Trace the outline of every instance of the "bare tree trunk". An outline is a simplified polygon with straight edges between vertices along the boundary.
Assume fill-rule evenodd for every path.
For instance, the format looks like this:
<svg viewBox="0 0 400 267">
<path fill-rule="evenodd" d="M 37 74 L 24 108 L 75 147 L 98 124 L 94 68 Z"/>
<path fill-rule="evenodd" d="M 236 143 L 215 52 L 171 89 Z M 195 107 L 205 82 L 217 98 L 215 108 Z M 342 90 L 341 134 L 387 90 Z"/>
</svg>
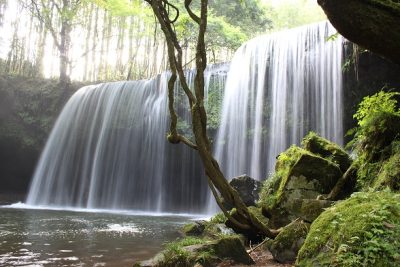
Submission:
<svg viewBox="0 0 400 267">
<path fill-rule="evenodd" d="M 60 56 L 59 54 L 60 62 L 59 70 L 60 74 L 60 82 L 61 84 L 66 86 L 70 84 L 70 78 L 68 74 L 69 60 L 69 56 L 71 40 L 70 34 L 72 29 L 71 26 L 68 21 L 64 20 L 62 23 L 60 34 L 60 43 L 59 50 Z"/>
<path fill-rule="evenodd" d="M 111 35 L 112 29 L 112 17 L 110 13 L 109 15 L 107 27 L 107 36 L 106 49 L 105 51 L 107 56 L 105 60 L 104 69 L 104 79 L 109 79 L 108 60 L 108 56 L 110 48 Z"/>
<path fill-rule="evenodd" d="M 87 22 L 86 20 L 87 25 L 86 30 L 85 49 L 84 64 L 83 77 L 82 77 L 85 82 L 88 78 L 89 60 L 90 46 L 91 32 L 92 28 L 92 24 L 93 18 L 92 19 L 93 11 L 93 7 L 94 7 L 93 3 L 89 6 L 88 7 L 88 11 L 86 15 L 87 17 Z"/>
<path fill-rule="evenodd" d="M 47 30 L 43 23 L 40 20 L 39 25 L 39 36 L 38 41 L 36 47 L 36 53 L 35 64 L 36 74 L 35 76 L 39 77 L 43 77 L 44 72 L 43 65 L 44 56 L 46 40 L 47 38 Z"/>
<path fill-rule="evenodd" d="M 100 8 L 96 7 L 95 12 L 94 23 L 94 27 L 92 40 L 93 44 L 91 55 L 92 55 L 91 66 L 89 69 L 90 69 L 89 78 L 91 81 L 95 81 L 97 80 L 96 73 L 96 67 L 98 66 L 97 61 L 97 55 L 96 51 L 98 40 L 98 27 L 97 23 L 99 15 L 99 9 Z"/>
<path fill-rule="evenodd" d="M 116 73 L 118 78 L 122 76 L 124 76 L 124 67 L 122 61 L 124 44 L 125 30 L 125 18 L 123 17 L 119 19 L 119 30 L 117 42 L 117 50 L 116 69 L 117 73 Z"/>
<path fill-rule="evenodd" d="M 171 77 L 168 83 L 168 90 L 169 108 L 171 120 L 168 141 L 175 144 L 181 142 L 198 151 L 207 175 L 210 187 L 218 204 L 228 219 L 236 228 L 244 231 L 249 230 L 271 238 L 275 238 L 279 231 L 270 229 L 256 218 L 247 208 L 237 191 L 229 185 L 212 154 L 211 144 L 207 134 L 207 116 L 204 104 L 204 73 L 207 64 L 206 51 L 204 37 L 207 25 L 207 12 L 208 0 L 201 0 L 201 14 L 199 18 L 190 8 L 191 0 L 185 0 L 185 8 L 192 20 L 198 24 L 199 29 L 196 50 L 196 71 L 194 94 L 190 89 L 184 74 L 182 58 L 182 49 L 177 38 L 173 25 L 179 13 L 176 7 L 165 0 L 146 0 L 151 6 L 160 24 L 166 38 L 168 49 L 168 53 L 171 70 Z M 177 115 L 174 108 L 174 86 L 178 77 L 183 90 L 188 98 L 192 117 L 192 128 L 195 139 L 195 143 L 178 133 L 177 128 Z M 225 200 L 237 209 L 237 215 L 234 219 L 230 214 L 223 206 L 217 190 Z M 175 10 L 175 14 L 170 14 Z"/>
<path fill-rule="evenodd" d="M 105 49 L 106 49 L 105 43 L 107 38 L 110 38 L 107 36 L 107 13 L 108 12 L 104 11 L 103 18 L 103 27 L 101 37 L 100 56 L 100 58 L 98 70 L 98 75 L 97 73 L 98 80 L 104 80 L 104 72 L 103 70 L 105 65 L 106 57 L 105 58 L 106 53 Z"/>
</svg>

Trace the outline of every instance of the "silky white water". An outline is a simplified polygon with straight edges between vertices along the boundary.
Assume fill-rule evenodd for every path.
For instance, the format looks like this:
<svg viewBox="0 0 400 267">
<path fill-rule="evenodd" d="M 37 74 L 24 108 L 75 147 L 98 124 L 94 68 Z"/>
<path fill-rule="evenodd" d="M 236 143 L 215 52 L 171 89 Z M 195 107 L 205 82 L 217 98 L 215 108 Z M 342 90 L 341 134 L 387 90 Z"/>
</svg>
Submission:
<svg viewBox="0 0 400 267">
<path fill-rule="evenodd" d="M 343 144 L 342 107 L 342 51 L 343 41 L 340 36 L 333 40 L 327 39 L 336 32 L 330 24 L 324 22 L 259 37 L 249 41 L 239 48 L 232 61 L 228 74 L 223 103 L 221 123 L 216 140 L 215 155 L 223 170 L 226 177 L 230 178 L 243 174 L 247 174 L 259 180 L 265 179 L 274 167 L 276 157 L 292 144 L 299 144 L 302 138 L 311 130 L 339 144 Z"/>
<path fill-rule="evenodd" d="M 140 81 L 107 83 L 82 88 L 73 95 L 64 108 L 51 133 L 36 169 L 27 199 L 27 204 L 31 206 L 74 207 L 93 209 L 111 209 L 122 210 L 131 209 L 158 212 L 185 212 L 198 213 L 203 212 L 207 198 L 207 185 L 197 154 L 185 146 L 168 144 L 166 137 L 169 125 L 167 103 L 167 90 L 168 74 L 164 73 L 153 79 Z M 208 67 L 206 74 L 206 86 L 219 86 L 225 79 L 226 65 Z M 189 117 L 189 110 L 178 104 L 176 109 L 183 119 L 181 124 L 190 125 L 184 119 Z M 188 80 L 193 80 L 195 71 L 187 71 Z M 175 98 L 180 99 L 178 93 Z"/>
<path fill-rule="evenodd" d="M 136 210 L 154 212 L 176 212 L 191 213 L 212 212 L 213 208 L 202 166 L 196 152 L 182 145 L 171 145 L 166 140 L 169 120 L 167 106 L 167 84 L 168 74 L 162 74 L 152 80 L 109 83 L 85 87 L 72 96 L 57 121 L 43 152 L 34 175 L 27 200 L 28 206 L 41 206 L 117 210 Z M 223 94 L 220 127 L 213 141 L 216 156 L 227 178 L 247 174 L 259 180 L 265 179 L 272 170 L 277 156 L 292 144 L 298 144 L 306 133 L 312 130 L 333 141 L 342 144 L 343 133 L 342 120 L 342 39 L 326 40 L 336 31 L 327 23 L 320 23 L 256 38 L 243 45 L 236 53 L 226 78 L 226 65 L 209 67 L 206 74 L 206 99 L 209 91 L 213 94 Z M 181 118 L 178 124 L 180 131 L 190 132 L 190 114 L 182 93 L 176 95 L 177 110 Z M 195 71 L 187 72 L 188 79 L 192 82 Z"/>
</svg>

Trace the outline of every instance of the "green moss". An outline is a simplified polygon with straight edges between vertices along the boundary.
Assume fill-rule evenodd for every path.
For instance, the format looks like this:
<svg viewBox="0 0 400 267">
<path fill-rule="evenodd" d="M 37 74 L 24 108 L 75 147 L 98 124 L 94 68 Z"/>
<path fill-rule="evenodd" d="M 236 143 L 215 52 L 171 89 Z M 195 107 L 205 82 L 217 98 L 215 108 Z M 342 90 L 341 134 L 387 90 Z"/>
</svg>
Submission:
<svg viewBox="0 0 400 267">
<path fill-rule="evenodd" d="M 274 240 L 279 247 L 284 248 L 289 248 L 293 245 L 293 240 L 297 239 L 299 236 L 305 238 L 308 232 L 309 225 L 308 227 L 308 225 L 301 221 L 295 221 L 287 226 L 283 228 L 283 229 Z"/>
<path fill-rule="evenodd" d="M 374 95 L 365 97 L 359 105 L 358 111 L 354 116 L 358 121 L 358 126 L 354 131 L 354 138 L 349 144 L 354 150 L 357 156 L 356 163 L 358 165 L 357 178 L 357 189 L 361 191 L 367 191 L 371 189 L 378 190 L 388 187 L 392 190 L 399 190 L 399 177 L 400 171 L 398 167 L 399 163 L 400 145 L 400 110 L 398 107 L 397 99 L 400 93 L 394 92 L 388 92 L 380 91 Z"/>
<path fill-rule="evenodd" d="M 400 195 L 387 192 L 374 192 L 372 193 L 356 193 L 350 198 L 337 204 L 323 212 L 314 222 L 311 226 L 310 231 L 302 248 L 299 253 L 297 263 L 300 266 L 313 266 L 317 263 L 321 266 L 398 266 L 400 263 Z"/>
<path fill-rule="evenodd" d="M 186 224 L 183 226 L 182 231 L 186 236 L 198 236 L 202 235 L 205 229 L 206 222 L 204 221 L 197 221 L 192 223 Z"/>
<path fill-rule="evenodd" d="M 196 261 L 188 251 L 184 249 L 184 247 L 194 245 L 201 244 L 206 241 L 203 239 L 191 237 L 187 237 L 175 242 L 167 243 L 165 250 L 161 253 L 163 254 L 163 258 L 158 264 L 159 267 L 170 267 L 179 266 L 184 267 L 188 266 L 193 266 Z"/>
<path fill-rule="evenodd" d="M 302 141 L 302 145 L 304 149 L 329 160 L 337 164 L 344 173 L 348 169 L 352 162 L 349 156 L 340 146 L 321 137 L 314 132 L 310 132 L 310 133 L 306 135 Z"/>
<path fill-rule="evenodd" d="M 280 262 L 293 262 L 296 258 L 297 254 L 305 239 L 309 229 L 309 224 L 305 223 L 300 220 L 296 220 L 291 223 L 283 228 L 276 238 L 267 242 L 267 246 L 276 260 Z"/>
<path fill-rule="evenodd" d="M 227 219 L 223 213 L 221 212 L 222 213 L 218 213 L 215 215 L 210 219 L 210 223 L 218 224 L 219 223 L 225 223 Z"/>
<path fill-rule="evenodd" d="M 394 191 L 400 191 L 400 153 L 396 153 L 398 154 L 395 154 L 386 161 L 381 168 L 379 173 L 375 181 L 374 181 L 372 186 L 374 190 L 381 190 L 387 187 L 391 190 Z"/>
<path fill-rule="evenodd" d="M 258 205 L 271 209 L 275 207 L 276 203 L 279 202 L 280 197 L 281 197 L 289 175 L 291 169 L 303 153 L 310 153 L 305 150 L 293 145 L 288 149 L 284 152 L 279 155 L 275 168 L 275 173 L 269 178 L 265 181 L 262 187 L 260 195 L 260 199 Z"/>
<path fill-rule="evenodd" d="M 163 257 L 158 261 L 156 266 L 163 267 L 170 267 L 179 266 L 183 267 L 190 266 L 194 266 L 197 262 L 203 266 L 215 266 L 215 263 L 225 258 L 234 260 L 235 262 L 248 264 L 253 262 L 246 252 L 240 240 L 237 236 L 227 236 L 221 237 L 215 240 L 211 240 L 206 238 L 187 238 L 174 242 L 168 243 L 165 249 L 162 253 Z"/>
</svg>

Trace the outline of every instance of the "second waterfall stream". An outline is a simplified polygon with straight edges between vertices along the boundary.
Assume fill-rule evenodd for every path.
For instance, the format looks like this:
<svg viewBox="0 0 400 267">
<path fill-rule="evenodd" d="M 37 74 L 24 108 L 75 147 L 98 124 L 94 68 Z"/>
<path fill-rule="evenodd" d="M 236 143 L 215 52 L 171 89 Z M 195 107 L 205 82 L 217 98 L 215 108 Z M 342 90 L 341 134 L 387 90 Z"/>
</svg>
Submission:
<svg viewBox="0 0 400 267">
<path fill-rule="evenodd" d="M 110 83 L 85 87 L 76 92 L 65 106 L 57 121 L 44 149 L 34 175 L 26 204 L 33 206 L 122 210 L 136 210 L 146 212 L 203 213 L 214 211 L 201 163 L 195 152 L 182 145 L 171 145 L 165 140 L 168 127 L 167 92 L 168 73 L 164 73 L 152 80 Z M 276 156 L 292 144 L 298 143 L 307 132 L 312 130 L 333 141 L 342 144 L 343 135 L 342 116 L 342 75 L 343 41 L 340 37 L 330 40 L 335 31 L 328 23 L 320 23 L 255 38 L 244 44 L 236 53 L 226 75 L 227 65 L 209 66 L 206 75 L 206 91 L 223 95 L 220 123 L 213 142 L 216 156 L 227 178 L 247 174 L 262 181 L 272 171 Z M 181 126 L 185 128 L 189 111 L 183 108 L 177 111 L 184 120 Z M 193 77 L 195 71 L 187 72 L 188 77 Z"/>
</svg>

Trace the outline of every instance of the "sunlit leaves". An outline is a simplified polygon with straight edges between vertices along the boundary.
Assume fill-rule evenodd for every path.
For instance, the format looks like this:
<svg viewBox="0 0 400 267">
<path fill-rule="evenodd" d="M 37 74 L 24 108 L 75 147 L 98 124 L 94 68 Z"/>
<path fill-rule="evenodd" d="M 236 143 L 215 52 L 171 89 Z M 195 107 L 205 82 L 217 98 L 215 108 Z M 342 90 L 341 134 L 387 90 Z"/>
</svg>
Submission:
<svg viewBox="0 0 400 267">
<path fill-rule="evenodd" d="M 149 9 L 144 2 L 145 1 L 135 0 L 89 0 L 92 1 L 99 6 L 106 10 L 110 12 L 115 16 L 140 16 L 146 14 L 150 14 L 150 10 Z"/>
<path fill-rule="evenodd" d="M 380 112 L 393 113 L 400 115 L 400 111 L 397 107 L 397 100 L 393 97 L 400 95 L 400 93 L 396 92 L 387 92 L 381 91 L 373 95 L 365 97 L 359 105 L 358 109 L 356 113 L 353 117 L 358 120 L 358 125 L 363 126 L 370 117 L 375 115 L 375 114 Z"/>
</svg>

